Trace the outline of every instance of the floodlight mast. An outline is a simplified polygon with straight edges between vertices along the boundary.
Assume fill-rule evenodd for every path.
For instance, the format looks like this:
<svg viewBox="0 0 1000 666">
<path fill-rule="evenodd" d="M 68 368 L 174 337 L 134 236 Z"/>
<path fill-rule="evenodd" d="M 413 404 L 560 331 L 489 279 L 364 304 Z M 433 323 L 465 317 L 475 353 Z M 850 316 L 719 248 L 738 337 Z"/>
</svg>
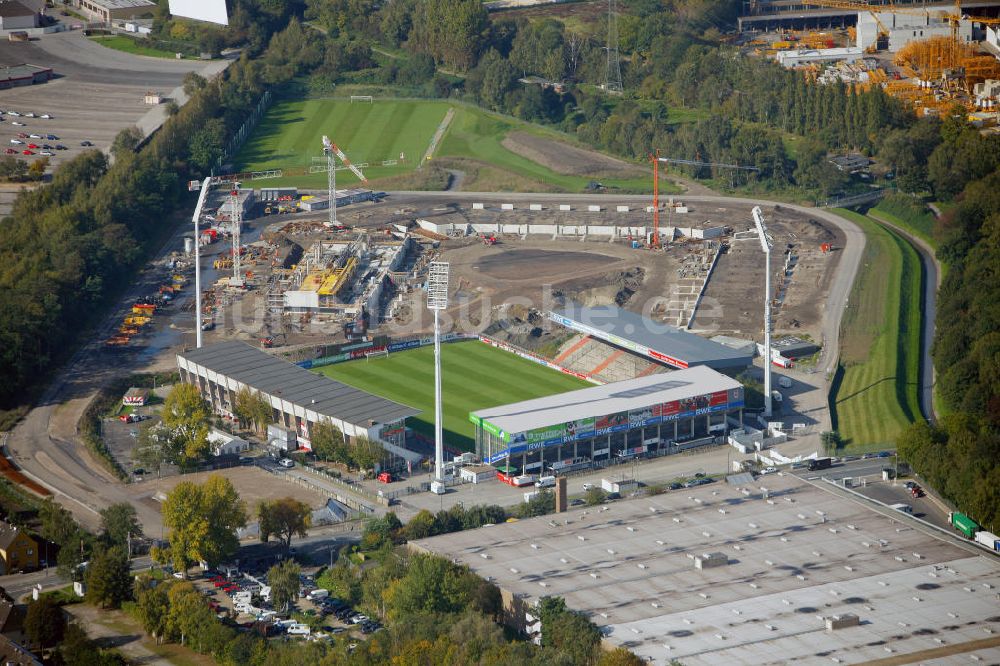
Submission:
<svg viewBox="0 0 1000 666">
<path fill-rule="evenodd" d="M 211 186 L 212 178 L 208 177 L 203 180 L 197 204 L 192 218 L 194 229 L 194 241 L 195 283 L 196 301 L 195 306 L 196 316 L 195 320 L 196 342 L 196 348 L 202 348 L 202 314 L 200 274 L 200 220 L 208 192 Z"/>
<path fill-rule="evenodd" d="M 444 463 L 443 447 L 441 369 L 440 326 L 440 312 L 448 307 L 449 262 L 430 262 L 427 286 L 427 307 L 434 312 L 434 349 L 435 371 L 435 479 L 431 486 L 431 490 L 436 494 L 443 494 L 445 490 L 443 469 Z"/>
<path fill-rule="evenodd" d="M 771 252 L 772 244 L 771 237 L 768 235 L 763 214 L 760 206 L 753 207 L 752 213 L 760 242 L 765 255 L 765 287 L 764 310 L 764 395 L 764 414 L 767 418 L 772 416 L 771 364 L 772 360 L 771 339 Z"/>
</svg>

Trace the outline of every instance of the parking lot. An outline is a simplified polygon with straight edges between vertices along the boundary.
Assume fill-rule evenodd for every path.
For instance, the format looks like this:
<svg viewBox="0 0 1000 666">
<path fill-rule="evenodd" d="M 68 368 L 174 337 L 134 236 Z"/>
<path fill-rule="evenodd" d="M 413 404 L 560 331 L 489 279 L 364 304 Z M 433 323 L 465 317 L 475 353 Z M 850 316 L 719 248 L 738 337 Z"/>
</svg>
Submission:
<svg viewBox="0 0 1000 666">
<path fill-rule="evenodd" d="M 169 97 L 182 82 L 186 73 L 197 70 L 207 77 L 223 69 L 226 62 L 160 59 L 138 56 L 109 49 L 89 40 L 78 31 L 51 34 L 23 43 L 0 43 L 0 67 L 27 63 L 54 69 L 54 77 L 50 82 L 4 90 L 0 109 L 22 113 L 20 118 L 5 114 L 0 124 L 0 143 L 3 149 L 17 148 L 21 157 L 30 160 L 39 159 L 39 155 L 23 156 L 26 146 L 13 145 L 8 142 L 20 132 L 53 135 L 60 138 L 42 142 L 52 145 L 63 144 L 68 150 L 51 150 L 50 164 L 55 166 L 87 149 L 81 142 L 91 142 L 94 148 L 107 151 L 120 129 L 137 125 L 149 127 L 147 114 L 163 115 L 163 108 L 147 105 L 143 99 L 148 91 Z M 29 111 L 37 116 L 48 114 L 52 119 L 24 118 Z M 12 122 L 23 122 L 25 126 L 15 126 Z"/>
<path fill-rule="evenodd" d="M 263 566 L 249 571 L 241 571 L 225 567 L 205 572 L 193 582 L 196 588 L 205 595 L 211 608 L 219 614 L 231 616 L 236 622 L 243 624 L 262 622 L 269 626 L 268 636 L 285 634 L 311 640 L 322 640 L 346 633 L 357 635 L 369 634 L 381 628 L 380 624 L 364 615 L 344 601 L 330 596 L 328 591 L 317 587 L 313 574 L 301 573 L 299 598 L 286 610 L 273 608 L 266 571 Z"/>
</svg>

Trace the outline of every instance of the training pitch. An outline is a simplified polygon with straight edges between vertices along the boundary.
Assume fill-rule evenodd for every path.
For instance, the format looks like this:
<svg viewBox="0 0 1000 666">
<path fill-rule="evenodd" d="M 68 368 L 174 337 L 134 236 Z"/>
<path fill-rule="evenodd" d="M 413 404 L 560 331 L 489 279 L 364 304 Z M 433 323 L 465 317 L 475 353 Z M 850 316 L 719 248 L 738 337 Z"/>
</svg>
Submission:
<svg viewBox="0 0 1000 666">
<path fill-rule="evenodd" d="M 442 383 L 445 443 L 467 451 L 474 447 L 474 425 L 467 420 L 470 411 L 546 396 L 591 386 L 588 382 L 564 374 L 477 341 L 442 344 Z M 433 345 L 416 349 L 393 353 L 386 357 L 375 357 L 327 366 L 316 370 L 331 378 L 422 410 L 421 414 L 407 421 L 413 429 L 429 438 L 433 438 L 434 392 L 434 372 Z"/>
<path fill-rule="evenodd" d="M 322 136 L 327 135 L 344 152 L 352 163 L 360 165 L 366 177 L 370 179 L 400 174 L 417 168 L 448 108 L 445 102 L 380 101 L 376 98 L 372 103 L 343 100 L 295 100 L 278 102 L 268 112 L 235 161 L 242 172 L 282 168 L 307 168 L 313 164 L 313 158 L 323 156 Z M 338 188 L 356 186 L 359 181 L 351 171 L 337 170 Z M 382 166 L 383 161 L 397 161 L 393 166 Z M 315 176 L 325 182 L 325 173 Z"/>
</svg>

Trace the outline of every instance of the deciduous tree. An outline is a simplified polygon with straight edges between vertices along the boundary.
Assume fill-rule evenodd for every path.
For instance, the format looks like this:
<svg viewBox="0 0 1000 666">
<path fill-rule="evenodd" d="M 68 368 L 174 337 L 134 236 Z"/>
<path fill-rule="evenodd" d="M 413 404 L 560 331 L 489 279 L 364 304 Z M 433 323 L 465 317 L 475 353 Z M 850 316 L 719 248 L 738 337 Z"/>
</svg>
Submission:
<svg viewBox="0 0 1000 666">
<path fill-rule="evenodd" d="M 24 631 L 31 647 L 42 648 L 49 648 L 54 646 L 62 640 L 66 627 L 66 619 L 62 608 L 48 595 L 42 595 L 39 599 L 28 604 L 24 622 Z"/>
<path fill-rule="evenodd" d="M 207 438 L 210 413 L 207 403 L 202 399 L 199 389 L 192 384 L 180 383 L 174 387 L 165 400 L 162 418 L 164 425 L 170 428 L 181 452 L 184 457 L 191 460 L 196 460 L 206 456 L 210 448 Z"/>
<path fill-rule="evenodd" d="M 271 603 L 277 608 L 287 610 L 289 603 L 297 598 L 300 587 L 300 577 L 301 570 L 298 564 L 289 559 L 273 566 L 268 572 L 268 583 L 271 588 Z"/>
<path fill-rule="evenodd" d="M 257 508 L 261 541 L 266 543 L 271 535 L 278 537 L 287 553 L 289 549 L 292 537 L 296 535 L 303 537 L 307 536 L 307 529 L 310 525 L 311 519 L 311 512 L 308 505 L 293 498 L 287 497 L 270 501 L 261 501 Z"/>
<path fill-rule="evenodd" d="M 105 608 L 117 608 L 131 596 L 132 585 L 127 554 L 122 547 L 99 548 L 93 556 L 87 569 L 86 579 L 86 598 L 89 603 Z"/>
<path fill-rule="evenodd" d="M 109 506 L 101 511 L 102 529 L 102 535 L 107 543 L 112 546 L 120 546 L 127 549 L 129 540 L 133 538 L 141 537 L 142 531 L 134 506 L 126 502 L 121 502 Z"/>
</svg>

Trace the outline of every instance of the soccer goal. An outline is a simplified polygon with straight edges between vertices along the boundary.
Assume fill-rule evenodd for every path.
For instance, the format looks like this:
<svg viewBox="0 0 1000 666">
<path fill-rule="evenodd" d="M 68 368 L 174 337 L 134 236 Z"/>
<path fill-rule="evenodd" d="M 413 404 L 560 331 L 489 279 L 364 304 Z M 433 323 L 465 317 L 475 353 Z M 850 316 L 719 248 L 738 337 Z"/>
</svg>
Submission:
<svg viewBox="0 0 1000 666">
<path fill-rule="evenodd" d="M 373 96 L 367 95 L 353 95 L 349 98 L 352 104 L 356 102 L 373 104 Z"/>
<path fill-rule="evenodd" d="M 366 359 L 366 363 L 373 358 L 388 357 L 389 353 L 388 349 L 383 349 L 377 350 L 368 351 L 364 353 Z"/>
</svg>

